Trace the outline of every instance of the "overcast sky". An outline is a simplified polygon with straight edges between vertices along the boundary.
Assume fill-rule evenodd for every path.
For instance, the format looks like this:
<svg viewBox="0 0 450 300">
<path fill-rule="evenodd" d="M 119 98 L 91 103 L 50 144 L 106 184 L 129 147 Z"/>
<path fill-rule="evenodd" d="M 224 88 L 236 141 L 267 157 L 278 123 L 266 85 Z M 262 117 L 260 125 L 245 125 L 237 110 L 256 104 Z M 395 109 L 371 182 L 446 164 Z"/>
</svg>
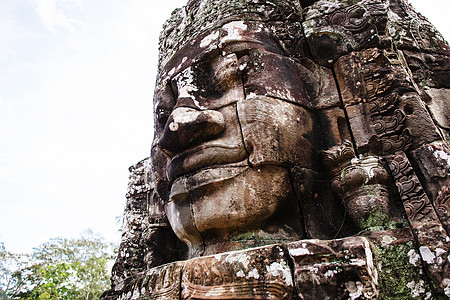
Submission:
<svg viewBox="0 0 450 300">
<path fill-rule="evenodd" d="M 107 240 L 118 241 L 120 236 L 116 219 L 123 211 L 129 166 L 149 155 L 152 133 L 151 104 L 155 78 L 158 34 L 164 21 L 174 8 L 182 6 L 187 0 L 28 0 L 0 0 L 0 121 L 0 242 L 4 242 L 7 249 L 16 252 L 27 252 L 53 236 L 75 237 L 88 228 L 104 236 Z M 446 37 L 450 39 L 449 0 L 416 0 L 412 3 L 431 20 Z"/>
</svg>

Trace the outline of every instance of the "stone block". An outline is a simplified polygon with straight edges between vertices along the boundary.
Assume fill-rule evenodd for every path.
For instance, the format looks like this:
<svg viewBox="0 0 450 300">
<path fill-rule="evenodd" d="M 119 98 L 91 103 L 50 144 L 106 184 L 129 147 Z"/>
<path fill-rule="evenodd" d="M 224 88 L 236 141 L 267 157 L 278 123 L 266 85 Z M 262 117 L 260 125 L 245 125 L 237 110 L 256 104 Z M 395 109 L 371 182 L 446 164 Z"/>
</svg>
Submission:
<svg viewBox="0 0 450 300">
<path fill-rule="evenodd" d="M 418 172 L 421 176 L 425 191 L 427 192 L 441 221 L 448 232 L 450 232 L 450 193 L 449 189 L 450 185 L 450 150 L 447 144 L 443 142 L 435 142 L 437 143 L 427 144 L 411 152 L 411 159 L 414 165 L 417 166 Z"/>
<path fill-rule="evenodd" d="M 376 298 L 378 294 L 377 285 L 377 276 L 374 264 L 372 251 L 369 243 L 367 239 L 362 237 L 351 237 L 347 238 L 326 241 L 324 240 L 304 240 L 288 244 L 289 253 L 293 259 L 294 263 L 294 280 L 297 292 L 300 299 L 372 299 Z"/>
<path fill-rule="evenodd" d="M 450 88 L 441 89 L 431 88 L 426 90 L 426 93 L 430 96 L 430 100 L 427 104 L 428 108 L 430 111 L 432 116 L 435 121 L 439 126 L 448 130 L 450 129 Z"/>
<path fill-rule="evenodd" d="M 249 153 L 249 163 L 254 166 L 262 164 L 291 165 L 297 165 L 303 167 L 310 168 L 312 164 L 311 157 L 312 157 L 313 141 L 312 135 L 313 131 L 313 121 L 312 114 L 304 108 L 294 104 L 274 98 L 261 96 L 247 96 L 247 100 L 238 102 L 237 109 L 243 137 L 246 148 Z"/>
<path fill-rule="evenodd" d="M 181 286 L 182 288 L 182 295 L 181 299 L 241 299 L 293 299 L 293 287 L 292 274 L 289 265 L 289 255 L 287 250 L 284 246 L 278 245 L 273 245 L 249 250 L 224 253 L 211 256 L 197 258 L 187 261 L 184 267 Z"/>
<path fill-rule="evenodd" d="M 240 59 L 241 67 L 243 71 L 243 76 L 246 96 L 252 94 L 272 97 L 298 104 L 305 107 L 312 108 L 321 108 L 339 105 L 340 102 L 334 78 L 331 70 L 317 65 L 308 59 L 295 60 L 287 56 L 268 52 L 260 50 L 251 50 L 248 55 Z"/>
<path fill-rule="evenodd" d="M 181 294 L 180 283 L 183 266 L 186 262 L 176 262 L 149 269 L 147 271 L 134 275 L 131 281 L 127 282 L 125 289 L 120 295 L 120 296 L 114 299 L 120 300 L 131 299 L 152 299 L 179 300 Z"/>
</svg>

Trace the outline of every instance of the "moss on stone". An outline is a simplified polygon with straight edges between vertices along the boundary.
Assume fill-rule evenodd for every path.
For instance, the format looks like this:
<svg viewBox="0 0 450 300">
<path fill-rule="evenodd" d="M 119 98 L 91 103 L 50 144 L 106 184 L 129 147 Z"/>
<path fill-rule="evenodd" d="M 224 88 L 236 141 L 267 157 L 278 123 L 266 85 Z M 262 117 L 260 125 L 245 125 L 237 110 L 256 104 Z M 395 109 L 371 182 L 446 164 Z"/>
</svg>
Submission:
<svg viewBox="0 0 450 300">
<path fill-rule="evenodd" d="M 358 226 L 363 230 L 373 230 L 373 231 L 393 229 L 402 228 L 404 227 L 404 223 L 394 220 L 389 216 L 381 211 L 377 209 L 373 209 L 370 213 L 367 218 L 357 220 Z"/>
<path fill-rule="evenodd" d="M 427 299 L 427 295 L 431 297 L 430 287 L 422 278 L 422 269 L 412 264 L 410 259 L 411 251 L 415 251 L 412 242 L 408 242 L 404 244 L 396 244 L 386 245 L 376 244 L 372 242 L 371 244 L 374 257 L 374 263 L 378 273 L 379 288 L 380 292 L 379 299 Z M 424 288 L 415 292 L 419 294 L 414 294 L 414 289 L 410 287 L 419 284 Z"/>
</svg>

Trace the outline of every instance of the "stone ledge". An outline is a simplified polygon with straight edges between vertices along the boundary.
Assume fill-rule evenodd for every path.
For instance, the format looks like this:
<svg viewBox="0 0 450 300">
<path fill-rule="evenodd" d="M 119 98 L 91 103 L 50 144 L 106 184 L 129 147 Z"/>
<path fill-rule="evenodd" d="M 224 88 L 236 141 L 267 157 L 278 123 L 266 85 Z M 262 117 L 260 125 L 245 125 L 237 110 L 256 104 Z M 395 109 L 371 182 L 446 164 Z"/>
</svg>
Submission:
<svg viewBox="0 0 450 300">
<path fill-rule="evenodd" d="M 251 249 L 229 252 L 182 261 L 175 262 L 147 270 L 128 280 L 117 290 L 105 293 L 102 299 L 295 299 L 375 299 L 394 296 L 396 292 L 408 297 L 418 291 L 414 287 L 419 283 L 423 282 L 422 297 L 431 293 L 420 264 L 415 260 L 421 257 L 413 257 L 416 252 L 411 232 L 407 229 L 396 229 L 387 231 L 369 232 L 369 236 L 356 236 L 331 240 L 303 240 L 285 244 L 270 245 Z M 390 274 L 401 274 L 402 281 L 390 278 Z M 398 261 L 388 261 L 389 257 Z"/>
</svg>

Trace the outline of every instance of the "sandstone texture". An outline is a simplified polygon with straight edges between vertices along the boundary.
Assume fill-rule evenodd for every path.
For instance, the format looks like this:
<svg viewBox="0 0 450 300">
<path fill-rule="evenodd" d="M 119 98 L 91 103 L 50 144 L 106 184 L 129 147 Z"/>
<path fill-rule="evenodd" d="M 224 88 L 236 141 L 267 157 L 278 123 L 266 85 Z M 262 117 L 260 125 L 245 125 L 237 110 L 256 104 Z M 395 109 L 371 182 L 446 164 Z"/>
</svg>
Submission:
<svg viewBox="0 0 450 300">
<path fill-rule="evenodd" d="M 403 0 L 189 0 L 184 8 L 175 10 L 161 32 L 157 83 L 154 96 L 154 137 L 150 156 L 130 168 L 130 180 L 125 210 L 122 241 L 111 279 L 111 287 L 101 299 L 450 299 L 450 46 L 428 21 Z"/>
</svg>

